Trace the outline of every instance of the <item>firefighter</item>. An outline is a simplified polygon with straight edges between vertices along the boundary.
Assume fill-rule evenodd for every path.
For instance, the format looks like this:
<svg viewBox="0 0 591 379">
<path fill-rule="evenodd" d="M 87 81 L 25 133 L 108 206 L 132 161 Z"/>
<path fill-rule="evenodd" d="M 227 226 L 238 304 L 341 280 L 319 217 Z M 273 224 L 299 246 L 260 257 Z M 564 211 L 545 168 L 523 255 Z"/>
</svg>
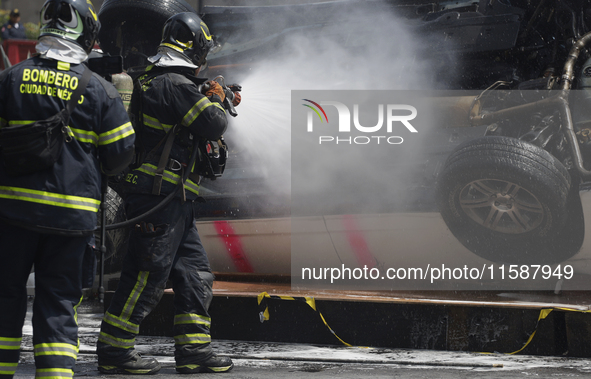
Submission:
<svg viewBox="0 0 591 379">
<path fill-rule="evenodd" d="M 0 76 L 0 137 L 3 131 L 17 130 L 37 120 L 46 120 L 63 110 L 83 78 L 90 78 L 71 114 L 68 124 L 57 133 L 64 141 L 62 150 L 54 164 L 42 170 L 17 176 L 7 173 L 14 167 L 6 167 L 7 145 L 2 146 L 0 160 L 0 302 L 0 377 L 13 377 L 19 360 L 22 330 L 27 308 L 26 282 L 34 264 L 36 286 L 33 307 L 33 339 L 36 377 L 72 378 L 79 346 L 77 319 L 77 309 L 82 299 L 81 277 L 83 256 L 96 224 L 101 195 L 101 174 L 114 175 L 124 169 L 133 158 L 135 134 L 122 102 L 115 88 L 96 74 L 83 75 L 86 69 L 83 63 L 94 45 L 100 25 L 89 0 L 46 0 L 41 9 L 41 29 L 36 49 L 39 54 L 3 72 Z"/>
<path fill-rule="evenodd" d="M 20 21 L 20 14 L 19 10 L 15 8 L 10 12 L 9 17 L 9 21 L 2 26 L 1 31 L 3 40 L 12 39 L 26 39 L 26 33 L 24 25 Z"/>
<path fill-rule="evenodd" d="M 200 93 L 200 84 L 206 81 L 195 77 L 205 65 L 207 55 L 214 43 L 207 26 L 195 13 L 180 13 L 168 19 L 164 25 L 161 43 L 156 54 L 148 59 L 152 64 L 139 71 L 129 70 L 130 75 L 139 81 L 132 96 L 130 111 L 137 123 L 135 128 L 141 128 L 142 150 L 148 153 L 125 178 L 125 207 L 128 218 L 136 217 L 159 204 L 165 196 L 182 186 L 180 193 L 164 208 L 145 218 L 132 229 L 128 251 L 124 259 L 120 282 L 102 322 L 97 347 L 99 371 L 103 373 L 154 374 L 162 366 L 154 359 L 142 358 L 133 347 L 141 320 L 155 308 L 163 293 L 167 280 L 171 279 L 174 292 L 174 331 L 176 371 L 180 373 L 223 372 L 231 370 L 233 366 L 232 359 L 215 355 L 211 347 L 209 306 L 212 299 L 213 275 L 195 224 L 195 209 L 198 199 L 199 181 L 192 175 L 183 186 L 179 184 L 185 170 L 190 169 L 189 162 L 194 139 L 218 140 L 227 128 L 226 112 L 222 104 L 225 96 L 222 86 L 211 80 L 206 94 Z"/>
</svg>

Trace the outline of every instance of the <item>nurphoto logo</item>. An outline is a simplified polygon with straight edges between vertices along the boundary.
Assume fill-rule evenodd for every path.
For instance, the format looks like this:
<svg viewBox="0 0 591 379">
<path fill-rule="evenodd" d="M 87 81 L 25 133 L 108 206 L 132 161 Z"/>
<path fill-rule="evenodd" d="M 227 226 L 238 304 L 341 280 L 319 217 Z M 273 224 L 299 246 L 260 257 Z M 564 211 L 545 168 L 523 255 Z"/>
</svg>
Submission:
<svg viewBox="0 0 591 379">
<path fill-rule="evenodd" d="M 334 106 L 338 114 L 338 134 L 319 136 L 319 144 L 357 144 L 364 145 L 372 143 L 378 144 L 383 143 L 394 145 L 398 145 L 404 142 L 403 137 L 390 135 L 393 131 L 395 126 L 399 125 L 403 126 L 412 133 L 418 133 L 417 129 L 409 122 L 416 118 L 418 112 L 414 106 L 403 104 L 378 104 L 377 111 L 378 120 L 374 126 L 363 126 L 360 122 L 360 113 L 359 104 L 353 104 L 353 111 L 352 114 L 348 106 L 340 102 L 334 101 L 323 101 L 317 102 L 307 99 L 301 99 L 311 104 L 301 104 L 308 108 L 307 121 L 307 132 L 314 132 L 315 113 L 318 117 L 322 130 L 320 131 L 334 131 L 334 128 L 327 128 L 329 121 L 323 106 Z M 345 136 L 341 133 L 351 133 L 351 119 L 356 131 L 365 134 L 355 136 L 351 135 Z M 384 119 L 386 126 L 385 131 L 389 135 L 375 135 L 380 132 L 383 133 Z"/>
</svg>

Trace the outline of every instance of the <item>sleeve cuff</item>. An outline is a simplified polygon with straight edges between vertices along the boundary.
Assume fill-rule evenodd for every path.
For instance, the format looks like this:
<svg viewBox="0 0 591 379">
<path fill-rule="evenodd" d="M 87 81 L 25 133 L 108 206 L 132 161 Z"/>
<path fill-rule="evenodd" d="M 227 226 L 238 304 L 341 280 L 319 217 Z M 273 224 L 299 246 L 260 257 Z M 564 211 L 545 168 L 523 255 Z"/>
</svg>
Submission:
<svg viewBox="0 0 591 379">
<path fill-rule="evenodd" d="M 208 98 L 212 102 L 216 102 L 223 106 L 223 102 L 219 96 L 215 94 L 214 94 Z"/>
</svg>

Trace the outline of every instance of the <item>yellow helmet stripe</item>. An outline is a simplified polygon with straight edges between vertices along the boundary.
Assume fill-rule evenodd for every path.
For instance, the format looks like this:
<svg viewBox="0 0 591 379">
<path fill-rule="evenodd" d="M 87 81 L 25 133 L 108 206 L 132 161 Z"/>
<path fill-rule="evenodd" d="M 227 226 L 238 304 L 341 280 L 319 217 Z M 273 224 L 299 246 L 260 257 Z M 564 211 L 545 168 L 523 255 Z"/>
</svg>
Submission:
<svg viewBox="0 0 591 379">
<path fill-rule="evenodd" d="M 189 41 L 185 43 L 178 40 L 175 40 L 176 42 L 185 47 L 185 49 L 192 48 L 193 46 L 193 41 Z"/>
<path fill-rule="evenodd" d="M 208 27 L 204 24 L 206 23 L 201 22 L 201 29 L 204 35 L 207 40 L 211 40 L 212 39 L 212 35 L 210 34 L 209 33 Z"/>
</svg>

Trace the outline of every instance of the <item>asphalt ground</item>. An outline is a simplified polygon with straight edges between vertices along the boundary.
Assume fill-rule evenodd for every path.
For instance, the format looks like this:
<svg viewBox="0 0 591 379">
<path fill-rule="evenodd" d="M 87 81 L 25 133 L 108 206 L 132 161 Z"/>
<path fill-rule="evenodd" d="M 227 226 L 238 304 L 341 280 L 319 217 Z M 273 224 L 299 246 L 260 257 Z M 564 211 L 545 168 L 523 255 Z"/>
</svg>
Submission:
<svg viewBox="0 0 591 379">
<path fill-rule="evenodd" d="M 241 341 L 218 340 L 211 343 L 219 355 L 232 357 L 235 367 L 231 372 L 220 374 L 196 374 L 183 376 L 194 376 L 250 379 L 259 378 L 394 378 L 513 378 L 534 377 L 538 378 L 591 377 L 591 360 L 582 358 L 552 357 L 424 350 L 389 349 L 364 347 L 344 347 Z M 122 378 L 137 378 L 137 375 L 104 375 L 98 372 L 95 346 L 102 317 L 102 305 L 95 301 L 84 301 L 79 308 L 79 324 L 80 352 L 75 371 L 75 377 Z M 143 356 L 152 356 L 160 361 L 163 368 L 154 378 L 180 378 L 174 369 L 173 337 L 156 337 L 138 336 L 136 346 Z M 23 351 L 15 378 L 34 378 L 35 369 L 32 348 L 31 312 L 29 311 L 23 332 Z"/>
</svg>

